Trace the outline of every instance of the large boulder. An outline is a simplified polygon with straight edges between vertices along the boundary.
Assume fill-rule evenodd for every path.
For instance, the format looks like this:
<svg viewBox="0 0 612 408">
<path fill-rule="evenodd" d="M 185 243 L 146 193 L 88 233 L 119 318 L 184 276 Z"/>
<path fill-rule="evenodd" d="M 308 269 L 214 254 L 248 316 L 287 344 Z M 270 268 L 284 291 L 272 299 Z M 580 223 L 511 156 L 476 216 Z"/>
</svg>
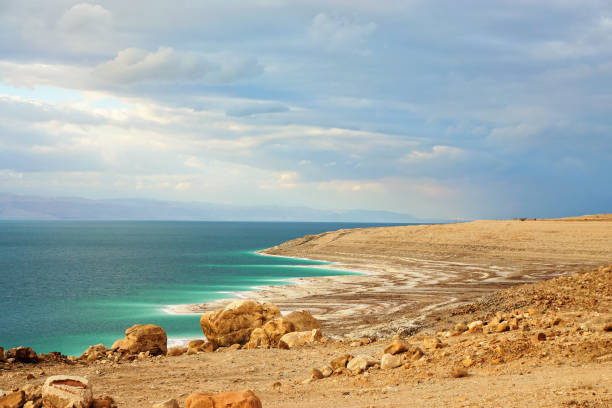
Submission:
<svg viewBox="0 0 612 408">
<path fill-rule="evenodd" d="M 271 320 L 264 324 L 263 329 L 266 334 L 267 335 L 272 346 L 277 346 L 282 336 L 288 333 L 296 331 L 293 324 L 284 318 L 277 318 L 272 320 Z"/>
<path fill-rule="evenodd" d="M 63 375 L 55 375 L 47 378 L 42 389 L 42 400 L 44 408 L 89 408 L 93 402 L 93 398 L 92 389 L 87 379 L 83 377 Z"/>
<path fill-rule="evenodd" d="M 300 311 L 295 311 L 283 316 L 284 320 L 291 323 L 294 327 L 294 331 L 310 331 L 314 329 L 321 329 L 320 323 L 308 312 L 304 310 L 298 310 Z"/>
<path fill-rule="evenodd" d="M 288 333 L 282 336 L 279 342 L 278 347 L 284 349 L 289 349 L 306 344 L 316 342 L 322 339 L 321 329 L 315 329 L 311 331 L 298 332 L 294 332 Z"/>
<path fill-rule="evenodd" d="M 263 328 L 255 328 L 251 334 L 249 341 L 245 346 L 247 349 L 266 348 L 270 348 L 271 344 L 270 339 Z"/>
<path fill-rule="evenodd" d="M 136 354 L 148 351 L 152 355 L 165 355 L 167 352 L 167 337 L 165 331 L 161 327 L 150 324 L 144 325 L 135 325 L 125 330 L 126 337 L 117 341 L 112 345 L 111 350 L 116 351 L 126 352 L 130 354 Z"/>
<path fill-rule="evenodd" d="M 218 394 L 206 393 L 196 393 L 192 394 L 187 398 L 185 408 L 262 408 L 262 404 L 259 398 L 250 390 L 245 390 L 243 391 L 238 391 L 226 392 Z"/>
<path fill-rule="evenodd" d="M 7 358 L 14 358 L 16 362 L 31 363 L 35 363 L 39 361 L 38 356 L 34 350 L 28 347 L 24 347 L 20 346 L 21 347 L 13 348 L 9 349 L 6 353 Z"/>
<path fill-rule="evenodd" d="M 269 321 L 281 317 L 280 310 L 274 305 L 270 303 L 261 303 L 248 300 L 240 300 L 232 303 L 222 309 L 203 314 L 200 320 L 202 330 L 207 339 L 214 342 L 220 346 L 226 347 L 236 344 L 244 344 L 248 342 L 251 334 L 254 329 L 261 327 Z"/>
</svg>

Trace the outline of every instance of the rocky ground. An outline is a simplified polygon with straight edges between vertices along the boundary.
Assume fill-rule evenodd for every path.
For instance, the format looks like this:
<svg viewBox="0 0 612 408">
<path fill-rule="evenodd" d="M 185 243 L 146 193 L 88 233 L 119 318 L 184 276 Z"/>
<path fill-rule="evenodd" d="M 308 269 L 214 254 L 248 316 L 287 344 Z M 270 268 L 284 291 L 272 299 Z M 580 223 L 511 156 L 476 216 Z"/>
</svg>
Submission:
<svg viewBox="0 0 612 408">
<path fill-rule="evenodd" d="M 189 355 L 151 357 L 143 355 L 132 360 L 107 358 L 80 361 L 58 358 L 36 363 L 0 362 L 0 389 L 10 391 L 29 385 L 29 391 L 42 384 L 49 375 L 68 374 L 86 376 L 92 384 L 94 396 L 111 395 L 119 407 L 151 407 L 154 403 L 174 397 L 182 407 L 188 395 L 196 391 L 216 392 L 250 389 L 261 399 L 264 407 L 493 407 L 612 407 L 612 265 L 545 281 L 503 289 L 466 304 L 448 309 L 432 311 L 410 335 L 404 331 L 394 338 L 346 338 L 313 343 L 290 349 L 236 349 L 230 347 Z"/>
</svg>

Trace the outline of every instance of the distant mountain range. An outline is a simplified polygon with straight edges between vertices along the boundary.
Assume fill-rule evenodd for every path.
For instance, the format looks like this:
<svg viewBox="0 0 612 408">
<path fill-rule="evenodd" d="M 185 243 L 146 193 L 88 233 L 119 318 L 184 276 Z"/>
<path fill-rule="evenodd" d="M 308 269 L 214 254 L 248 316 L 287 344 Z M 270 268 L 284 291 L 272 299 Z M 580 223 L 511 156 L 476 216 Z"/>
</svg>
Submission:
<svg viewBox="0 0 612 408">
<path fill-rule="evenodd" d="M 0 193 L 0 219 L 23 220 L 190 220 L 213 221 L 303 221 L 411 223 L 416 222 L 442 222 L 446 220 L 418 219 L 411 215 L 384 211 L 360 210 L 323 210 L 304 207 L 260 206 L 239 206 L 194 202 L 175 202 L 140 199 L 110 199 L 96 200 L 73 197 L 42 197 Z"/>
</svg>

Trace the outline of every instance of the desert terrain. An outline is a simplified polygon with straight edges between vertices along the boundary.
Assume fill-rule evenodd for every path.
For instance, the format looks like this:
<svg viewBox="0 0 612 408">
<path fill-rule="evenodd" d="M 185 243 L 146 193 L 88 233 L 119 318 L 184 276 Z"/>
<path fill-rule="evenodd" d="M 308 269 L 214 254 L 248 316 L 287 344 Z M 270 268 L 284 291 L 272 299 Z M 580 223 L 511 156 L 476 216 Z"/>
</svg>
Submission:
<svg viewBox="0 0 612 408">
<path fill-rule="evenodd" d="M 38 386 L 53 374 L 81 375 L 90 379 L 95 396 L 111 396 L 118 407 L 147 407 L 173 397 L 182 405 L 189 394 L 197 391 L 216 392 L 251 389 L 266 407 L 612 407 L 612 215 L 555 220 L 481 221 L 457 224 L 396 227 L 337 231 L 297 239 L 263 251 L 267 255 L 290 256 L 330 261 L 337 268 L 361 271 L 368 274 L 302 279 L 299 285 L 270 288 L 244 294 L 254 300 L 272 302 L 284 311 L 306 309 L 320 321 L 324 340 L 289 349 L 237 349 L 229 347 L 191 355 L 140 357 L 117 361 L 103 358 L 90 361 L 59 357 L 36 363 L 0 362 L 0 390 L 11 391 L 28 384 Z M 346 354 L 371 360 L 363 371 L 340 368 L 324 378 L 317 374 L 335 358 Z M 224 306 L 222 301 L 207 305 L 188 305 L 185 310 L 203 312 Z M 380 357 L 391 354 L 394 368 L 385 367 Z"/>
</svg>

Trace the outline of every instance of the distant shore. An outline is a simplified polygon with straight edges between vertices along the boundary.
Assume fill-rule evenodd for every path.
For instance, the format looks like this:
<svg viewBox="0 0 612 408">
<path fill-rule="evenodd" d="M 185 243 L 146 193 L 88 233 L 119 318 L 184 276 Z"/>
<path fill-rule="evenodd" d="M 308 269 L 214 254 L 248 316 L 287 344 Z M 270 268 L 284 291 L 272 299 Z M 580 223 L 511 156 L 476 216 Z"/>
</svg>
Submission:
<svg viewBox="0 0 612 408">
<path fill-rule="evenodd" d="M 334 231 L 298 238 L 258 252 L 258 254 L 330 262 L 330 265 L 312 266 L 356 272 L 361 274 L 288 279 L 295 285 L 267 286 L 255 291 L 236 292 L 241 297 L 273 302 L 283 310 L 308 309 L 323 322 L 326 332 L 332 335 L 386 335 L 420 325 L 426 315 L 447 307 L 467 302 L 498 289 L 517 284 L 538 281 L 590 267 L 612 262 L 612 214 L 552 220 L 519 220 L 477 221 L 464 223 L 363 228 Z M 173 310 L 178 313 L 200 313 L 220 307 L 232 301 L 227 299 L 204 304 L 180 305 Z"/>
</svg>

